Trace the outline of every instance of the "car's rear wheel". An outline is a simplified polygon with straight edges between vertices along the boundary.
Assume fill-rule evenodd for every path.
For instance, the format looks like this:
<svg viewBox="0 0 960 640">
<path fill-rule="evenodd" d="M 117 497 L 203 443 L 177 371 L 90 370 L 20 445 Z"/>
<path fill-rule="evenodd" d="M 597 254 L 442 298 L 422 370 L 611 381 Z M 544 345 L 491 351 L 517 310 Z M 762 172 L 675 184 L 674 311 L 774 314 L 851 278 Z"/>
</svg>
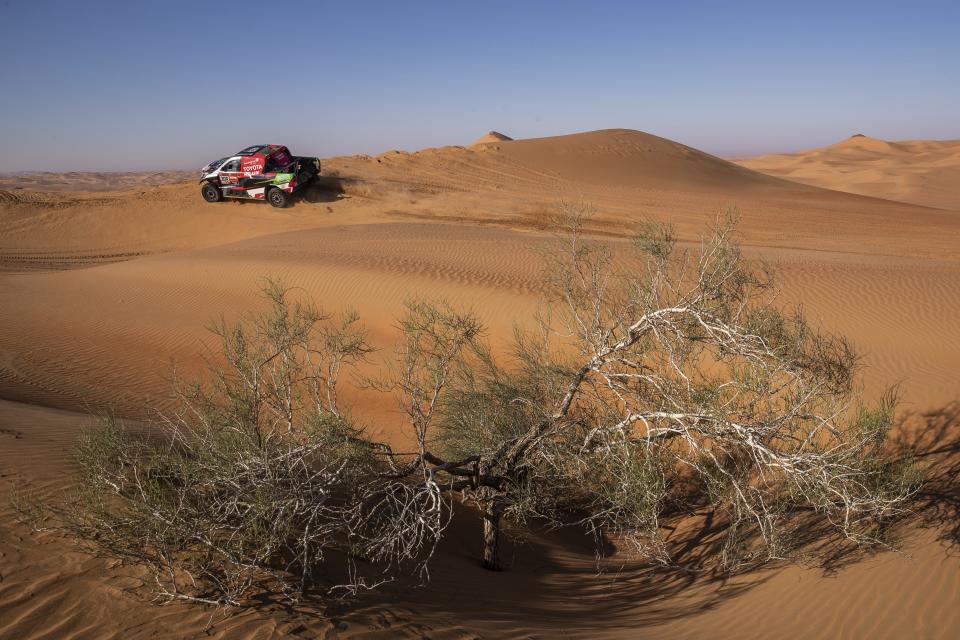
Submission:
<svg viewBox="0 0 960 640">
<path fill-rule="evenodd" d="M 287 193 L 277 187 L 269 191 L 267 198 L 271 205 L 277 208 L 285 208 L 289 200 Z"/>
<path fill-rule="evenodd" d="M 202 186 L 201 191 L 202 197 L 208 202 L 213 203 L 221 201 L 223 196 L 221 190 L 215 185 L 208 182 Z"/>
</svg>

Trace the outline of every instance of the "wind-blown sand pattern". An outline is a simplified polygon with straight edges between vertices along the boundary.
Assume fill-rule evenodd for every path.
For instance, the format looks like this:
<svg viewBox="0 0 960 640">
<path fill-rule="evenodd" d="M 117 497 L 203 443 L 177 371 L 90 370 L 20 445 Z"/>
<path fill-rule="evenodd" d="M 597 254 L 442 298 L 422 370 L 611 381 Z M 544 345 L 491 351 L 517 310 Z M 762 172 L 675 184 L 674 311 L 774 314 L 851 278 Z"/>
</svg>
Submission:
<svg viewBox="0 0 960 640">
<path fill-rule="evenodd" d="M 58 492 L 71 481 L 70 449 L 89 411 L 111 410 L 128 417 L 145 417 L 148 406 L 169 406 L 170 359 L 186 374 L 198 371 L 207 321 L 222 313 L 230 318 L 256 304 L 258 278 L 280 275 L 331 311 L 354 307 L 385 350 L 397 339 L 394 320 L 409 297 L 439 297 L 474 309 L 487 324 L 494 348 L 503 349 L 515 320 L 523 321 L 535 309 L 540 288 L 540 254 L 553 240 L 545 228 L 559 198 L 584 200 L 598 207 L 590 228 L 620 252 L 633 225 L 647 216 L 672 221 L 685 243 L 695 243 L 721 207 L 736 204 L 741 214 L 740 235 L 750 258 L 779 262 L 784 305 L 802 302 L 810 316 L 831 330 L 846 333 L 863 352 L 868 396 L 900 382 L 906 410 L 914 415 L 903 426 L 903 438 L 927 437 L 925 461 L 942 474 L 959 469 L 960 329 L 960 213 L 832 191 L 768 176 L 656 136 L 621 129 L 534 140 L 489 140 L 480 145 L 326 159 L 323 178 L 290 209 L 276 210 L 263 203 L 204 203 L 194 182 L 144 185 L 113 191 L 6 190 L 0 201 L 0 494 L 24 482 L 31 491 Z M 175 604 L 157 609 L 134 596 L 144 575 L 83 554 L 50 533 L 33 534 L 14 521 L 10 505 L 0 502 L 0 638 L 378 638 L 429 637 L 720 638 L 953 637 L 960 626 L 960 561 L 948 514 L 909 528 L 903 554 L 881 553 L 827 575 L 815 567 L 780 566 L 728 580 L 627 566 L 618 582 L 597 573 L 591 543 L 575 535 L 538 532 L 512 552 L 513 570 L 498 574 L 483 571 L 475 561 L 480 542 L 473 522 L 457 525 L 443 544 L 428 587 L 414 591 L 395 586 L 352 605 L 320 611 L 272 606 L 213 621 L 205 609 Z M 394 443 L 407 439 L 392 400 L 348 390 L 366 424 Z"/>
</svg>

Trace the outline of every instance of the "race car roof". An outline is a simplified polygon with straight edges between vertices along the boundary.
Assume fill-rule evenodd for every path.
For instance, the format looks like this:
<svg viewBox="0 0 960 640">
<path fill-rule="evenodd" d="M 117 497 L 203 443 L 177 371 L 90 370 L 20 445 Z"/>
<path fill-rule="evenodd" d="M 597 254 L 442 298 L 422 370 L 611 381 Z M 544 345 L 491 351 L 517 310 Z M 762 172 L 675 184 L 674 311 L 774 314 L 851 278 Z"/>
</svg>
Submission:
<svg viewBox="0 0 960 640">
<path fill-rule="evenodd" d="M 236 154 L 242 156 L 247 156 L 255 154 L 269 145 L 253 145 L 244 149 Z"/>
<path fill-rule="evenodd" d="M 263 144 L 259 145 L 253 145 L 240 151 L 237 155 L 244 156 L 248 156 L 260 153 L 264 155 L 269 155 L 283 147 L 283 145 L 269 144 Z"/>
</svg>

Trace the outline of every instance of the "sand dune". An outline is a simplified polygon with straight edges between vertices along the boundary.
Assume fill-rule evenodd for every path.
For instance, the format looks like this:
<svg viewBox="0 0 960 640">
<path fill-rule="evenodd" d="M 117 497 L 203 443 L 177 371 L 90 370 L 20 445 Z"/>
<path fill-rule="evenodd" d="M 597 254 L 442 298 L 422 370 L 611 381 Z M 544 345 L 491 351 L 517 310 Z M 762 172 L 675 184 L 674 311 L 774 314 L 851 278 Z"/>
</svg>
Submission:
<svg viewBox="0 0 960 640">
<path fill-rule="evenodd" d="M 960 141 L 917 140 L 890 142 L 858 134 L 830 146 L 789 154 L 768 155 L 740 160 L 741 165 L 770 175 L 830 189 L 945 209 L 960 209 Z"/>
<path fill-rule="evenodd" d="M 521 165 L 554 175 L 565 181 L 571 181 L 622 186 L 649 186 L 664 190 L 677 187 L 687 190 L 731 191 L 762 186 L 775 188 L 785 186 L 778 181 L 684 145 L 646 133 L 629 130 L 603 130 L 565 136 L 515 141 L 501 147 L 503 156 Z"/>
<path fill-rule="evenodd" d="M 744 242 L 755 245 L 861 252 L 897 255 L 951 256 L 957 214 L 815 188 L 767 176 L 671 141 L 637 131 L 607 130 L 582 134 L 506 142 L 479 150 L 457 147 L 325 159 L 325 177 L 293 207 L 279 211 L 253 202 L 227 202 L 211 206 L 197 198 L 198 186 L 191 182 L 110 192 L 58 193 L 21 190 L 0 192 L 0 255 L 17 259 L 56 252 L 121 253 L 150 253 L 210 246 L 279 231 L 331 225 L 417 219 L 543 229 L 561 199 L 593 202 L 599 211 L 590 229 L 608 235 L 626 235 L 642 218 L 670 218 L 683 238 L 696 239 L 723 206 L 734 205 L 740 209 Z"/>
<path fill-rule="evenodd" d="M 343 180 L 348 191 L 369 200 L 350 202 L 351 220 L 362 214 L 351 207 L 378 199 L 379 210 L 396 217 L 542 228 L 560 199 L 593 202 L 599 209 L 591 229 L 601 234 L 627 235 L 640 218 L 670 218 L 683 238 L 697 238 L 722 206 L 735 205 L 741 211 L 744 241 L 756 245 L 847 251 L 937 256 L 948 255 L 952 240 L 944 236 L 944 229 L 956 229 L 957 215 L 892 202 L 821 189 L 767 176 L 671 141 L 637 131 L 607 130 L 582 134 L 506 142 L 476 150 L 459 147 L 329 159 L 324 166 Z"/>
<path fill-rule="evenodd" d="M 903 434 L 943 433 L 930 447 L 930 464 L 941 465 L 960 436 L 960 381 L 955 374 L 960 358 L 960 256 L 956 251 L 960 214 L 821 189 L 761 174 L 671 141 L 639 132 L 612 130 L 577 135 L 324 160 L 325 176 L 293 207 L 278 211 L 262 203 L 204 204 L 193 182 L 94 192 L 7 190 L 0 200 L 0 494 L 24 481 L 32 491 L 57 492 L 71 481 L 69 450 L 86 411 L 110 409 L 128 417 L 143 417 L 150 406 L 168 406 L 171 358 L 186 375 L 200 370 L 199 353 L 210 343 L 204 325 L 221 312 L 230 318 L 258 304 L 254 291 L 263 275 L 281 276 L 330 311 L 352 306 L 371 330 L 373 341 L 388 350 L 397 338 L 394 320 L 406 298 L 428 295 L 473 308 L 487 324 L 494 349 L 504 350 L 515 320 L 529 318 L 541 289 L 540 253 L 554 239 L 543 229 L 561 197 L 593 202 L 599 211 L 590 228 L 617 252 L 629 252 L 626 236 L 639 218 L 653 216 L 674 222 L 685 243 L 694 243 L 721 206 L 735 203 L 742 213 L 740 232 L 749 258 L 779 262 L 784 304 L 802 303 L 816 322 L 849 335 L 864 354 L 866 392 L 874 396 L 891 383 L 901 383 L 905 408 L 918 413 Z M 949 637 L 959 624 L 960 564 L 942 523 L 907 530 L 907 555 L 882 554 L 826 577 L 814 567 L 779 567 L 727 581 L 628 566 L 617 583 L 598 575 L 590 544 L 576 536 L 536 532 L 512 553 L 514 569 L 502 575 L 481 571 L 473 560 L 479 541 L 473 526 L 453 529 L 433 569 L 432 585 L 419 591 L 398 587 L 337 611 L 261 609 L 214 622 L 210 638 L 324 637 L 564 637 L 587 638 Z M 5 499 L 0 505 L 0 638 L 204 638 L 209 612 L 179 605 L 156 609 L 125 592 L 140 586 L 143 576 L 79 553 L 50 534 L 32 534 L 14 522 Z M 370 429 L 398 444 L 408 438 L 392 399 L 349 387 L 344 391 Z M 859 153 L 914 153 L 857 138 L 846 145 Z"/>
<path fill-rule="evenodd" d="M 475 146 L 508 141 L 512 141 L 514 139 L 497 131 L 490 131 L 473 142 L 471 146 Z"/>
</svg>

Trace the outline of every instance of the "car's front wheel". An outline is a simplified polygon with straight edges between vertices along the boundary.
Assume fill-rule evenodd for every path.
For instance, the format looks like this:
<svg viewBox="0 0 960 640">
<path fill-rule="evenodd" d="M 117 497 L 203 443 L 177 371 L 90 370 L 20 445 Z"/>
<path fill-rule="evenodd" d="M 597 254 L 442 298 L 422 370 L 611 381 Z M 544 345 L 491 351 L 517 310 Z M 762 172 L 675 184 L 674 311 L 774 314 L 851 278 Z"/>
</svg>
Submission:
<svg viewBox="0 0 960 640">
<path fill-rule="evenodd" d="M 271 205 L 277 208 L 285 208 L 289 200 L 287 193 L 278 188 L 273 188 L 268 194 L 267 198 Z"/>
<path fill-rule="evenodd" d="M 208 182 L 202 186 L 201 191 L 202 197 L 208 202 L 213 203 L 221 201 L 223 196 L 221 190 L 215 185 Z"/>
</svg>

